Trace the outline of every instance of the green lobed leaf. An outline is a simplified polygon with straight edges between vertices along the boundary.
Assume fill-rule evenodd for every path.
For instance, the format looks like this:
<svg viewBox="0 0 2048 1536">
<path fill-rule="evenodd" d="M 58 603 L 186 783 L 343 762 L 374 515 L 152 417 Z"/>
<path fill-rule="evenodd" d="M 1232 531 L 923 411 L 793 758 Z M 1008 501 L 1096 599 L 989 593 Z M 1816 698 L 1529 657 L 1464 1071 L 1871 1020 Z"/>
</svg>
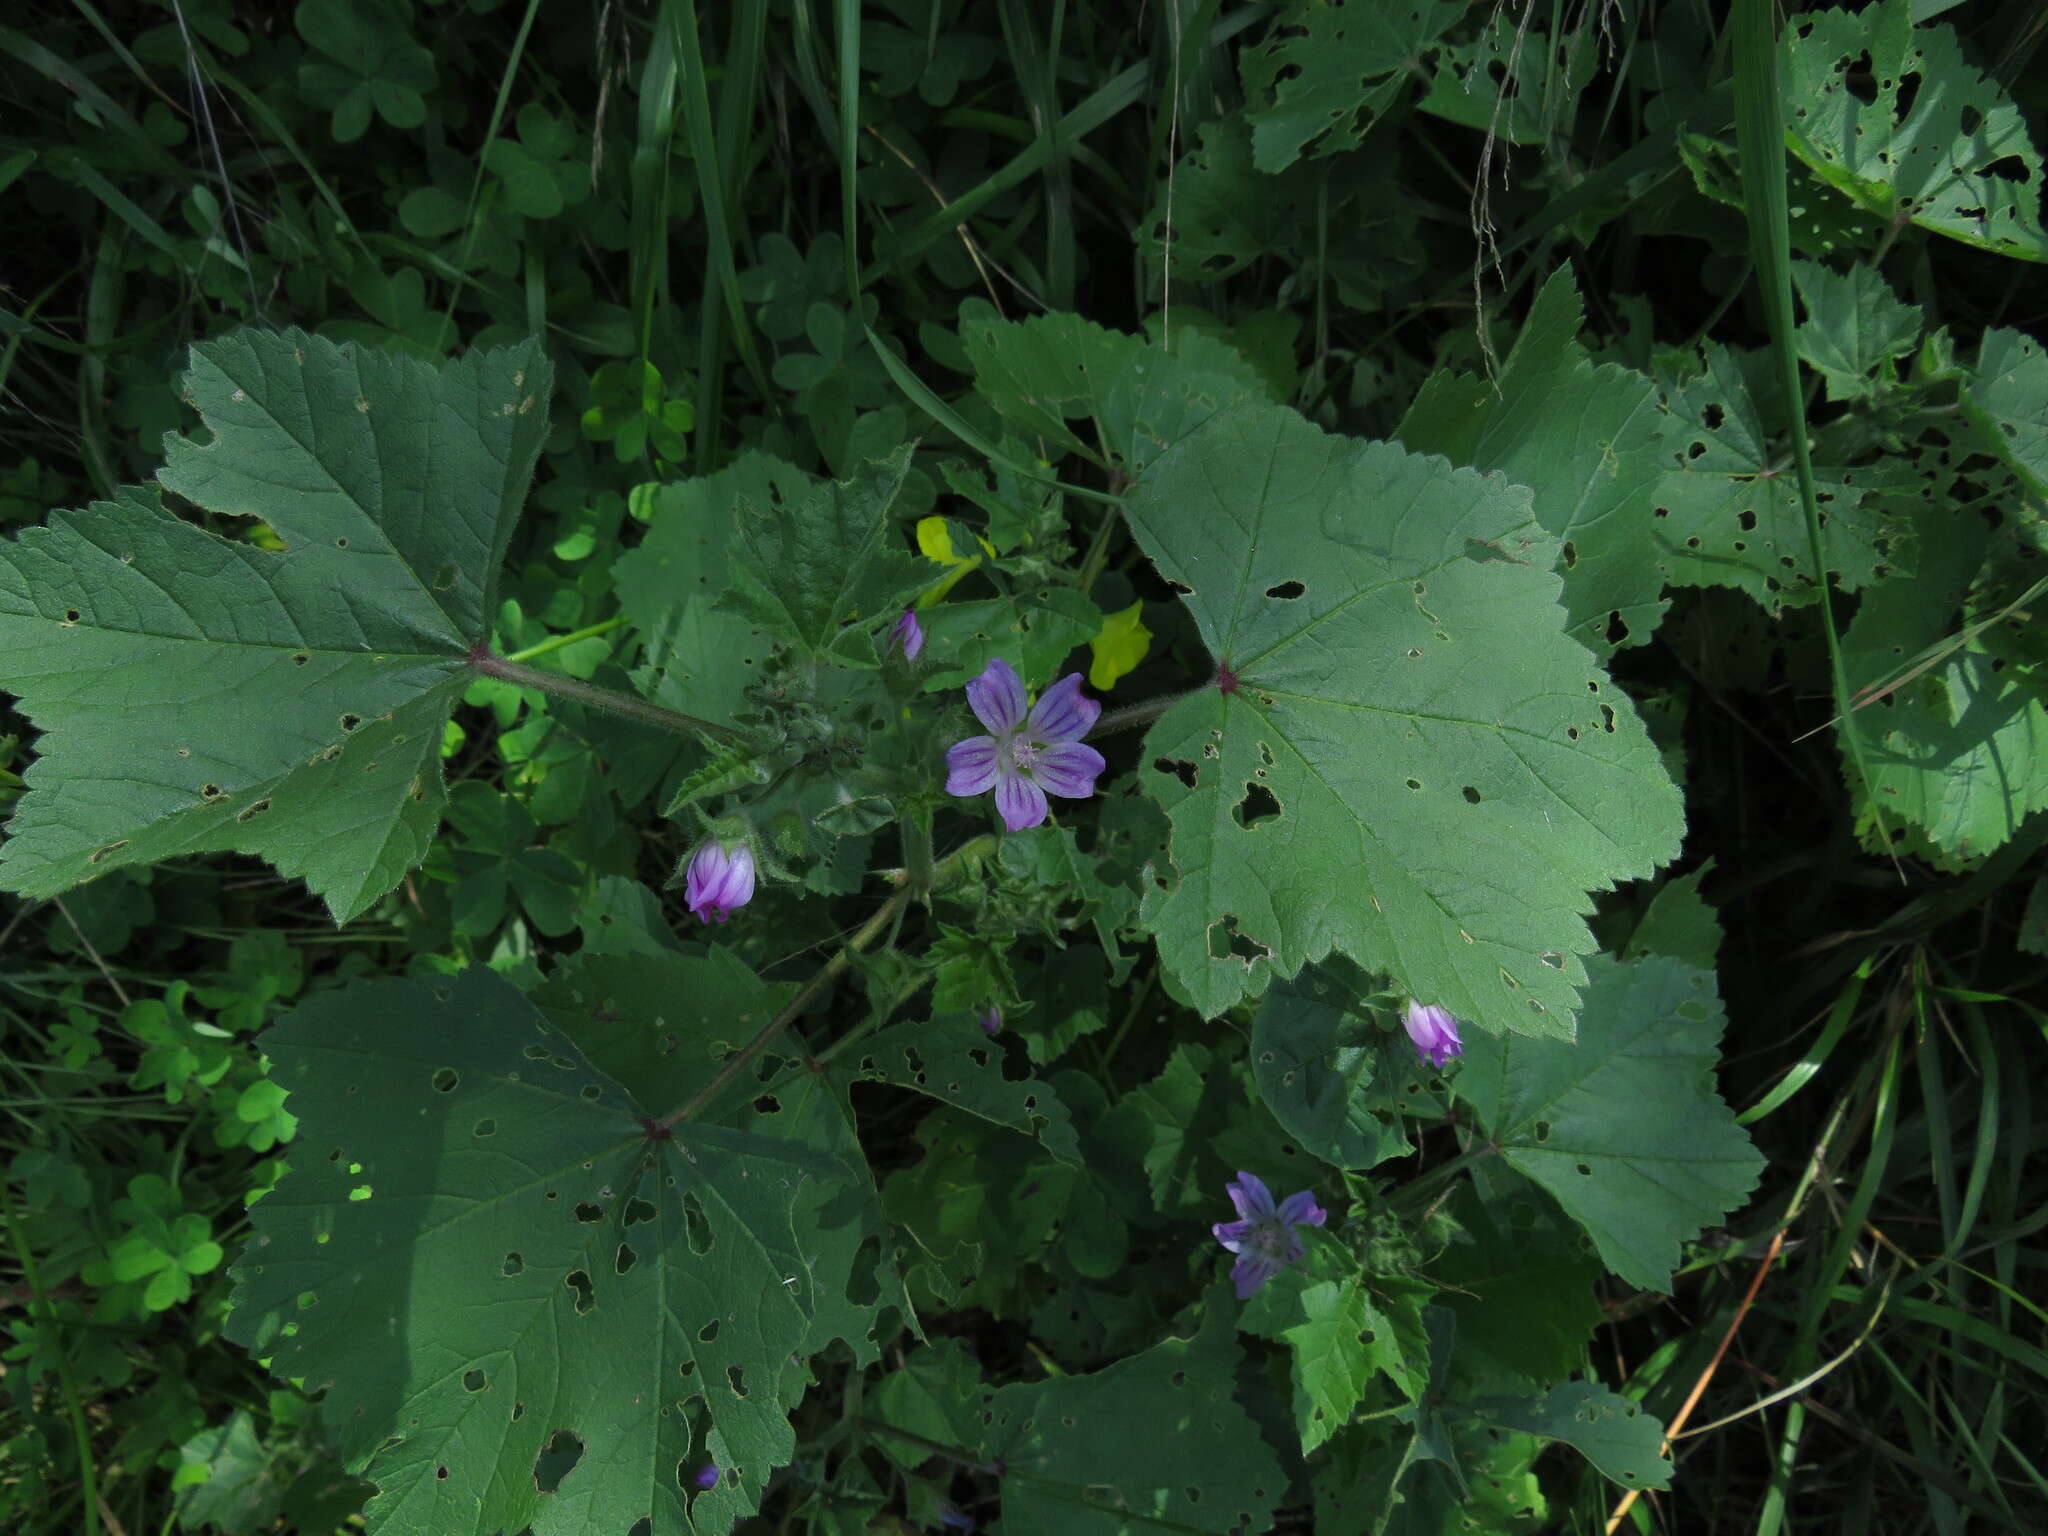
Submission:
<svg viewBox="0 0 2048 1536">
<path fill-rule="evenodd" d="M 2037 341 L 2016 330 L 2000 328 L 1985 332 L 1976 369 L 1961 394 L 1965 414 L 1977 425 L 1986 447 L 2000 456 L 2036 497 L 2048 498 L 2048 356 Z"/>
<path fill-rule="evenodd" d="M 1265 391 L 1257 372 L 1235 349 L 1208 336 L 1185 331 L 1177 337 L 1172 351 L 1139 337 L 1113 331 L 1071 314 L 1051 314 L 1019 322 L 981 320 L 964 325 L 961 340 L 975 368 L 975 390 L 1021 431 L 1048 439 L 1069 451 L 1136 472 L 1229 404 L 1261 398 Z M 1090 423 L 1086 437 L 1067 425 L 1077 421 Z"/>
<path fill-rule="evenodd" d="M 1471 1377 L 1480 1363 L 1540 1385 L 1552 1383 L 1583 1367 L 1587 1345 L 1604 1315 L 1595 1291 L 1602 1270 L 1582 1236 L 1565 1222 L 1548 1202 L 1521 1187 L 1505 1199 L 1482 1200 L 1469 1184 L 1453 1195 L 1449 1209 L 1459 1221 L 1463 1240 L 1448 1245 L 1430 1264 L 1429 1273 L 1443 1287 L 1436 1301 L 1457 1315 L 1460 1370 Z"/>
<path fill-rule="evenodd" d="M 629 1096 L 499 976 L 478 967 L 441 982 L 379 981 L 317 995 L 264 1036 L 275 1079 L 290 1088 L 303 1150 L 274 1194 L 252 1208 L 253 1233 L 238 1265 L 229 1335 L 320 1393 L 348 1464 L 379 1488 L 366 1512 L 371 1530 L 454 1533 L 623 1531 L 647 1517 L 660 1529 L 721 1532 L 754 1509 L 769 1475 L 795 1451 L 785 1411 L 808 1379 L 804 1359 L 838 1333 L 869 1359 L 871 1313 L 846 1299 L 852 1248 L 875 1230 L 873 1192 L 831 1145 L 692 1122 L 653 1136 Z M 698 1493 L 693 1472 L 707 1460 L 726 1470 L 718 1488 Z"/>
<path fill-rule="evenodd" d="M 1799 356 L 1822 376 L 1829 400 L 1847 402 L 1872 399 L 1895 381 L 1894 363 L 1911 355 L 1918 343 L 1923 323 L 1920 310 L 1897 299 L 1878 268 L 1859 263 L 1840 273 L 1814 262 L 1793 260 L 1790 271 L 1806 315 L 1793 336 Z"/>
<path fill-rule="evenodd" d="M 1127 518 L 1163 577 L 1177 585 L 1219 669 L 1218 682 L 1177 703 L 1147 734 L 1143 782 L 1171 819 L 1174 882 L 1148 885 L 1142 910 L 1173 983 L 1210 1017 L 1336 950 L 1483 1030 L 1570 1034 L 1581 955 L 1591 951 L 1588 892 L 1648 872 L 1677 849 L 1680 798 L 1627 699 L 1565 630 L 1553 565 L 1558 548 L 1533 520 L 1528 491 L 1389 446 L 1330 437 L 1281 407 L 1228 410 L 1154 464 L 1127 503 Z"/>
<path fill-rule="evenodd" d="M 1787 25 L 1779 44 L 1786 145 L 1819 176 L 1881 219 L 1913 223 L 1991 251 L 2025 260 L 2048 261 L 2048 234 L 2040 220 L 2040 192 L 2048 170 L 2031 139 L 2025 121 L 2003 90 L 1968 63 L 1950 26 L 1914 26 L 1914 0 L 1877 0 L 1856 13 L 1835 9 L 1800 14 Z"/>
<path fill-rule="evenodd" d="M 1222 1533 L 1267 1529 L 1273 1511 L 1287 1493 L 1288 1475 L 1234 1397 L 1239 1358 L 1224 1287 L 1208 1292 L 1201 1329 L 1191 1338 L 1173 1337 L 1098 1372 L 1006 1386 L 985 1401 L 982 1454 L 1005 1464 L 1002 1530 L 1009 1536 L 1137 1536 L 1147 1532 Z"/>
<path fill-rule="evenodd" d="M 1568 266 L 1546 281 L 1497 381 L 1443 372 L 1433 376 L 1420 392 L 1395 434 L 1412 452 L 1437 453 L 1530 488 L 1537 521 L 1560 542 L 1558 570 L 1570 632 L 1597 654 L 1648 641 L 1668 604 L 1662 595 L 1666 574 L 1656 555 L 1654 508 L 1678 426 L 1662 411 L 1655 384 L 1645 376 L 1612 364 L 1593 365 L 1578 341 L 1584 311 Z"/>
<path fill-rule="evenodd" d="M 888 514 L 909 469 L 912 449 L 906 444 L 884 460 L 865 462 L 848 481 L 824 483 L 785 509 L 755 504 L 743 492 L 734 516 L 734 547 L 728 557 L 729 588 L 717 608 L 820 659 L 844 665 L 875 665 L 876 655 L 870 632 L 884 619 L 892 622 L 907 599 L 930 580 L 930 566 L 906 548 Z"/>
<path fill-rule="evenodd" d="M 1667 1289 L 1683 1243 L 1742 1204 L 1757 1180 L 1763 1161 L 1716 1092 L 1713 1076 L 1724 1019 L 1711 974 L 1658 955 L 1626 965 L 1603 956 L 1589 962 L 1577 1042 L 1468 1036 L 1455 1089 L 1470 1104 L 1508 1164 L 1543 1186 L 1592 1238 L 1609 1270 L 1648 1291 Z"/>
<path fill-rule="evenodd" d="M 1844 665 L 1849 685 L 1859 695 L 1893 682 L 1923 651 L 1936 646 L 1944 652 L 1934 665 L 1863 705 L 1857 715 L 1870 792 L 1887 817 L 1902 817 L 1920 830 L 1952 861 L 1975 861 L 2007 842 L 2029 814 L 2048 807 L 2048 684 L 2027 665 L 2008 665 L 1983 635 L 1963 640 L 1956 602 L 1978 573 L 1991 539 L 1982 520 L 1940 506 L 1915 515 L 1917 566 L 1914 580 L 1884 583 L 1866 597 L 1844 635 Z"/>
<path fill-rule="evenodd" d="M 1277 983 L 1261 1002 L 1252 1025 L 1251 1058 L 1260 1097 L 1304 1150 L 1339 1169 L 1365 1170 L 1412 1150 L 1402 1120 L 1388 1111 L 1387 1095 L 1372 1092 L 1378 1079 L 1407 1071 L 1415 1055 L 1405 1035 L 1393 1036 L 1361 1002 L 1363 978 L 1341 960 L 1308 967 L 1301 975 Z"/>
<path fill-rule="evenodd" d="M 473 353 L 441 367 L 292 333 L 245 332 L 193 347 L 184 389 L 212 438 L 168 438 L 161 487 L 225 517 L 262 519 L 287 547 L 282 554 L 221 538 L 171 514 L 153 488 L 130 488 L 0 546 L 0 679 L 43 733 L 0 858 L 0 877 L 17 893 L 46 897 L 113 868 L 202 852 L 250 853 L 305 881 L 340 922 L 359 914 L 421 861 L 442 812 L 442 726 L 470 674 L 470 651 L 487 639 L 497 577 L 546 427 L 551 371 L 537 344 Z"/>
<path fill-rule="evenodd" d="M 1500 1397 L 1468 1400 L 1457 1405 L 1457 1411 L 1487 1424 L 1573 1445 L 1605 1476 L 1624 1487 L 1652 1489 L 1667 1487 L 1672 1475 L 1672 1463 L 1663 1453 L 1663 1425 L 1633 1402 L 1594 1382 L 1576 1381 L 1561 1384 L 1535 1398 Z"/>
<path fill-rule="evenodd" d="M 1648 537 L 1654 563 L 1669 586 L 1734 586 L 1774 613 L 1787 603 L 1812 602 L 1818 589 L 1789 447 L 1778 442 L 1775 424 L 1784 419 L 1782 399 L 1767 350 L 1738 354 L 1715 343 L 1706 347 L 1704 372 L 1667 386 L 1666 403 L 1677 427 Z M 1814 470 L 1828 570 L 1842 590 L 1856 590 L 1876 580 L 1885 556 L 1879 543 L 1891 530 L 1866 495 L 1880 477 L 1874 472 L 1821 463 Z"/>
<path fill-rule="evenodd" d="M 1427 1387 L 1429 1345 L 1421 1317 L 1427 1288 L 1379 1295 L 1357 1280 L 1311 1280 L 1291 1269 L 1266 1284 L 1243 1309 L 1239 1327 L 1286 1344 L 1290 1353 L 1295 1428 L 1304 1454 L 1314 1451 L 1343 1431 L 1381 1373 L 1410 1403 L 1419 1400 Z"/>
<path fill-rule="evenodd" d="M 1241 54 L 1240 69 L 1249 104 L 1244 114 L 1252 126 L 1253 163 L 1266 174 L 1285 170 L 1305 154 L 1328 155 L 1356 148 L 1373 125 L 1400 97 L 1428 52 L 1468 10 L 1465 0 L 1351 0 L 1347 3 L 1299 0 L 1278 15 L 1266 37 Z"/>
<path fill-rule="evenodd" d="M 1078 1166 L 1083 1162 L 1069 1112 L 1049 1085 L 1027 1073 L 1013 1079 L 1005 1069 L 1005 1046 L 984 1034 L 973 1013 L 939 1013 L 928 1022 L 903 1023 L 882 1030 L 840 1059 L 854 1072 L 853 1080 L 887 1081 L 923 1093 L 1022 1134 L 1033 1136 L 1058 1160 Z"/>
</svg>

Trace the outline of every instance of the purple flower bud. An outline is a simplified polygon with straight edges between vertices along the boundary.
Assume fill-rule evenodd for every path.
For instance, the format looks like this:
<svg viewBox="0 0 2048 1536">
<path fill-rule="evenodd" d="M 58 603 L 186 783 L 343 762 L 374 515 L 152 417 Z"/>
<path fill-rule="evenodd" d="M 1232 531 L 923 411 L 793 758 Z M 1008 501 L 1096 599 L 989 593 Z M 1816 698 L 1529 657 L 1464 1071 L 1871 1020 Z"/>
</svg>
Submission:
<svg viewBox="0 0 2048 1536">
<path fill-rule="evenodd" d="M 1239 1171 L 1237 1179 L 1225 1187 L 1241 1220 L 1214 1224 L 1211 1231 L 1218 1242 L 1237 1257 L 1232 1273 L 1238 1299 L 1246 1300 L 1284 1267 L 1304 1257 L 1305 1249 L 1296 1229 L 1303 1225 L 1323 1226 L 1328 1214 L 1315 1202 L 1312 1192 L 1301 1191 L 1276 1204 L 1268 1187 L 1252 1173 Z"/>
<path fill-rule="evenodd" d="M 717 839 L 706 839 L 693 851 L 688 862 L 685 882 L 686 906 L 702 922 L 725 922 L 733 911 L 746 904 L 754 895 L 756 874 L 754 856 L 748 844 L 740 843 L 729 849 Z"/>
<path fill-rule="evenodd" d="M 695 1485 L 701 1490 L 709 1490 L 718 1484 L 720 1477 L 720 1470 L 715 1463 L 708 1463 L 695 1474 Z"/>
<path fill-rule="evenodd" d="M 899 648 L 907 661 L 915 661 L 920 655 L 925 643 L 925 633 L 913 610 L 905 610 L 890 632 L 889 643 Z"/>
<path fill-rule="evenodd" d="M 973 1521 L 950 1502 L 942 1502 L 939 1506 L 938 1510 L 941 1527 L 951 1530 L 971 1531 L 974 1527 Z"/>
<path fill-rule="evenodd" d="M 967 738 L 946 750 L 948 794 L 973 797 L 994 788 L 997 808 L 1009 832 L 1040 826 L 1048 815 L 1048 794 L 1075 799 L 1090 797 L 1106 764 L 1101 754 L 1081 741 L 1100 716 L 1101 704 L 1082 695 L 1080 673 L 1071 673 L 1051 686 L 1028 711 L 1022 681 L 1006 662 L 996 657 L 965 690 L 978 721 L 992 734 Z"/>
<path fill-rule="evenodd" d="M 991 1005 L 988 1009 L 977 1016 L 977 1022 L 984 1033 L 992 1038 L 1001 1030 L 1003 1018 L 999 1007 Z"/>
<path fill-rule="evenodd" d="M 1456 1021 L 1447 1010 L 1435 1005 L 1424 1005 L 1412 998 L 1407 1004 L 1404 1017 L 1404 1026 L 1419 1055 L 1434 1068 L 1441 1068 L 1447 1060 L 1458 1056 L 1463 1052 Z"/>
</svg>

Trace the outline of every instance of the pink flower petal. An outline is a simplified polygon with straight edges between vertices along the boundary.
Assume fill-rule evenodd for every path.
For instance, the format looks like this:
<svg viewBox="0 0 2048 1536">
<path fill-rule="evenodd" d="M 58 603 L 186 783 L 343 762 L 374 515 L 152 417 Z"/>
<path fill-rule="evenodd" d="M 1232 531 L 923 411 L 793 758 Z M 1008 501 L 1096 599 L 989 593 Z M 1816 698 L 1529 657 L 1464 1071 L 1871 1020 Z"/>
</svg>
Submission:
<svg viewBox="0 0 2048 1536">
<path fill-rule="evenodd" d="M 1082 674 L 1070 673 L 1049 687 L 1032 708 L 1029 717 L 1034 734 L 1047 742 L 1078 741 L 1093 727 L 1101 712 L 1101 704 L 1081 694 Z"/>
<path fill-rule="evenodd" d="M 996 804 L 1007 829 L 1013 833 L 1041 825 L 1048 813 L 1048 803 L 1044 792 L 1033 782 L 1013 773 L 1001 777 L 996 788 Z"/>
<path fill-rule="evenodd" d="M 1060 741 L 1041 750 L 1033 765 L 1034 776 L 1048 793 L 1070 799 L 1087 798 L 1095 792 L 1095 780 L 1106 768 L 1105 760 L 1097 750 L 1077 741 Z"/>
<path fill-rule="evenodd" d="M 1007 662 L 998 657 L 991 660 L 981 675 L 966 685 L 967 700 L 979 720 L 992 734 L 1001 735 L 1011 731 L 1025 718 L 1026 696 L 1021 680 Z"/>
<path fill-rule="evenodd" d="M 997 764 L 998 750 L 996 740 L 988 735 L 969 738 L 950 747 L 945 754 L 949 772 L 946 787 L 947 793 L 958 796 L 971 796 L 986 792 L 996 784 L 998 770 Z"/>
</svg>

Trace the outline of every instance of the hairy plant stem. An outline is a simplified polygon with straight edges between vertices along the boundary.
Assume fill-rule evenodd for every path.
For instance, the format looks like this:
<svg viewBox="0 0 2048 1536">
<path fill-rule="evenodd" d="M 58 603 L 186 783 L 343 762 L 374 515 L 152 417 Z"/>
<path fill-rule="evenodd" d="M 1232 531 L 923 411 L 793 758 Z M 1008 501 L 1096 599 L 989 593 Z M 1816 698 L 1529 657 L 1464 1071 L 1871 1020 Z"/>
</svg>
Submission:
<svg viewBox="0 0 2048 1536">
<path fill-rule="evenodd" d="M 1194 689 L 1162 695 L 1102 714 L 1087 735 L 1091 739 L 1150 724 L 1176 704 L 1200 691 Z"/>
<path fill-rule="evenodd" d="M 889 899 L 754 1037 L 733 1054 L 713 1079 L 676 1110 L 652 1123 L 665 1130 L 693 1119 L 781 1035 L 811 1002 L 847 969 L 853 956 L 867 948 L 893 920 L 912 896 L 907 872 L 896 875 L 898 887 Z M 933 871 L 934 885 L 941 884 L 956 870 L 994 850 L 997 840 L 992 834 L 973 839 L 936 864 Z"/>
<path fill-rule="evenodd" d="M 470 663 L 480 674 L 561 696 L 672 734 L 709 737 L 723 742 L 738 742 L 744 738 L 731 726 L 681 713 L 614 690 L 597 687 L 560 674 L 529 667 L 481 648 L 471 654 Z"/>
</svg>

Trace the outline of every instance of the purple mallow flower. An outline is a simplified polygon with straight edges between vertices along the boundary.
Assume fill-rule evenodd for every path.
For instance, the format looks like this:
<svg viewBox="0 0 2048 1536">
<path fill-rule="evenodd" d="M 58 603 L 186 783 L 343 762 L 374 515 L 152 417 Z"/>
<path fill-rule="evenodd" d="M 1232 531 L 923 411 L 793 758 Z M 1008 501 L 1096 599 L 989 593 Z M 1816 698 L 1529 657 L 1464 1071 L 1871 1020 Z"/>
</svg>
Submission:
<svg viewBox="0 0 2048 1536">
<path fill-rule="evenodd" d="M 993 1038 L 1002 1028 L 1002 1014 L 999 1007 L 992 1005 L 977 1016 L 977 1021 L 983 1033 Z"/>
<path fill-rule="evenodd" d="M 916 661 L 925 644 L 925 634 L 913 610 L 905 610 L 891 631 L 888 644 L 899 648 L 906 661 Z"/>
<path fill-rule="evenodd" d="M 732 912 L 750 901 L 755 891 L 755 860 L 752 850 L 743 842 L 729 849 L 717 839 L 706 839 L 697 846 L 688 862 L 685 880 L 686 906 L 702 922 L 725 922 Z"/>
<path fill-rule="evenodd" d="M 1412 998 L 1407 1004 L 1404 1017 L 1404 1026 L 1419 1054 L 1434 1068 L 1441 1068 L 1446 1061 L 1461 1054 L 1462 1047 L 1455 1018 L 1441 1006 L 1422 1004 Z"/>
<path fill-rule="evenodd" d="M 1265 1183 L 1250 1172 L 1238 1171 L 1237 1179 L 1225 1187 L 1241 1219 L 1212 1225 L 1213 1234 L 1226 1250 L 1238 1256 L 1231 1272 L 1239 1301 L 1247 1299 L 1287 1264 L 1301 1259 L 1306 1250 L 1295 1228 L 1305 1225 L 1323 1226 L 1328 1213 L 1317 1205 L 1311 1191 L 1301 1191 L 1276 1204 Z"/>
<path fill-rule="evenodd" d="M 1091 796 L 1106 760 L 1081 740 L 1098 719 L 1102 705 L 1081 695 L 1082 674 L 1072 673 L 1054 683 L 1026 713 L 1027 699 L 1021 680 L 1007 663 L 997 657 L 965 688 L 972 711 L 991 734 L 967 738 L 946 751 L 948 794 L 973 797 L 994 788 L 997 808 L 1009 832 L 1021 831 L 1042 824 L 1048 813 L 1047 793 L 1072 800 Z"/>
<path fill-rule="evenodd" d="M 708 1463 L 695 1474 L 695 1484 L 699 1489 L 708 1491 L 717 1485 L 720 1479 L 720 1470 L 715 1463 Z"/>
</svg>

